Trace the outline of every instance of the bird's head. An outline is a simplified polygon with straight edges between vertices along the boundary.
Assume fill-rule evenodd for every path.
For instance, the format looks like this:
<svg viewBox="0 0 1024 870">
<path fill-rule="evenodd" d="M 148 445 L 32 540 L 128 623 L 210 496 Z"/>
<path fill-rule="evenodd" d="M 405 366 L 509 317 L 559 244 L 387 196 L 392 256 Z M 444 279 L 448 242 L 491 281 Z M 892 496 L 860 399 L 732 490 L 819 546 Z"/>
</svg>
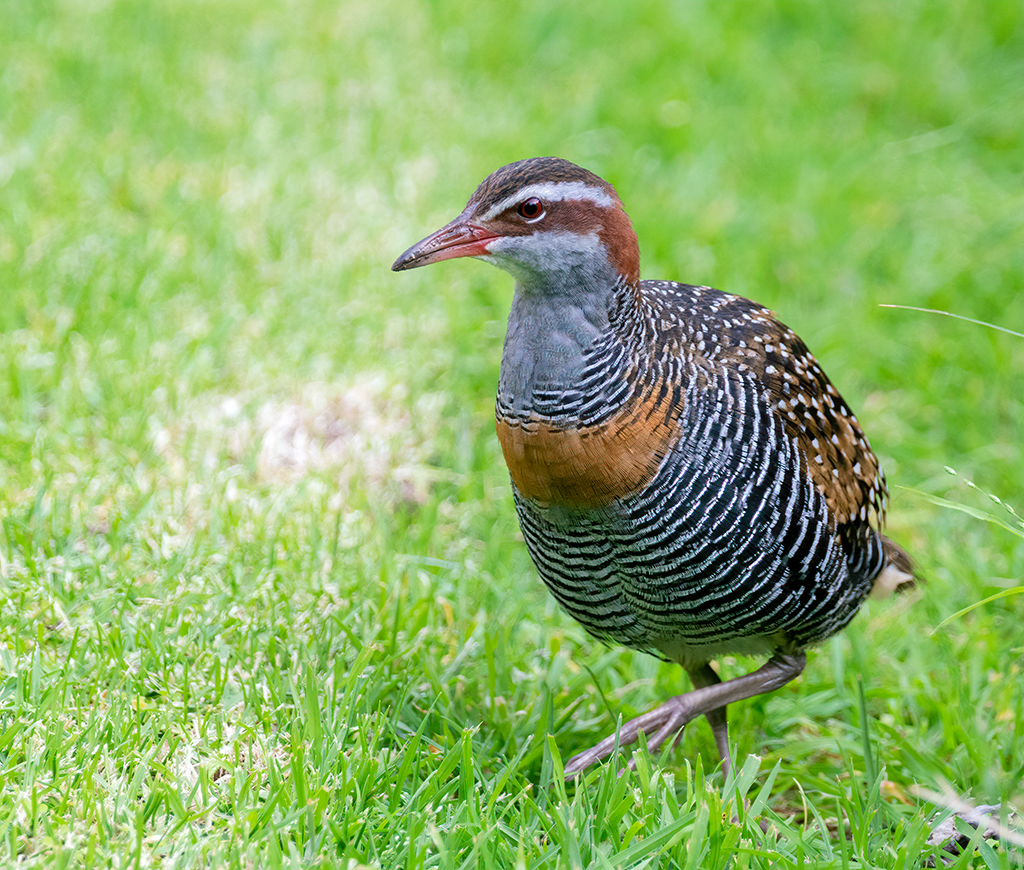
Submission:
<svg viewBox="0 0 1024 870">
<path fill-rule="evenodd" d="M 456 257 L 474 257 L 493 263 L 514 275 L 522 286 L 567 287 L 594 280 L 625 281 L 633 287 L 639 283 L 639 250 L 636 236 L 614 187 L 593 173 L 566 160 L 550 157 L 539 157 L 512 163 L 491 174 L 480 184 L 460 216 L 404 252 L 391 267 L 397 272 Z"/>
</svg>

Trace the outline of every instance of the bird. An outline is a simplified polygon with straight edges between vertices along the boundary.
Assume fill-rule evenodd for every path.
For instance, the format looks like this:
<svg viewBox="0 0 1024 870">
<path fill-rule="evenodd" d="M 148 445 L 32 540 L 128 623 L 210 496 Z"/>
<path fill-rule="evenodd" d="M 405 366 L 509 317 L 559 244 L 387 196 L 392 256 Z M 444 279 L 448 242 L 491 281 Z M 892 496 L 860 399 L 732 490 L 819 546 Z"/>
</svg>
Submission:
<svg viewBox="0 0 1024 870">
<path fill-rule="evenodd" d="M 615 187 L 596 174 L 563 158 L 535 157 L 504 165 L 480 184 L 459 216 L 405 251 L 391 267 L 399 272 L 454 258 L 475 257 L 509 272 L 516 279 L 497 387 L 496 426 L 522 534 L 539 576 L 560 605 L 595 638 L 681 664 L 694 688 L 631 720 L 563 765 L 568 781 L 644 734 L 649 753 L 679 744 L 686 724 L 702 716 L 708 720 L 726 778 L 732 768 L 726 706 L 780 688 L 804 671 L 807 650 L 846 627 L 867 597 L 881 597 L 915 582 L 914 566 L 906 551 L 882 534 L 888 497 L 884 474 L 856 417 L 802 340 L 762 304 L 706 286 L 640 278 L 639 241 Z M 728 654 L 768 658 L 750 673 L 723 680 L 710 663 Z"/>
</svg>

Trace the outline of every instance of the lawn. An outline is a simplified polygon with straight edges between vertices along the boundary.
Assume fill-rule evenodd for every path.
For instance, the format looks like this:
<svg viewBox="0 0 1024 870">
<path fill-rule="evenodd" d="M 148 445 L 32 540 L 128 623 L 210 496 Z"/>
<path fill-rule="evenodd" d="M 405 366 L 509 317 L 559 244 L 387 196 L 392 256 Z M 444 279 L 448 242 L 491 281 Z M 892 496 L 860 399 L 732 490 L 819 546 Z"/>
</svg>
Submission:
<svg viewBox="0 0 1024 870">
<path fill-rule="evenodd" d="M 1024 812 L 1024 337 L 963 320 L 889 305 L 936 309 L 1024 333 L 1024 22 L 1018 2 L 713 3 L 137 2 L 41 1 L 0 5 L 0 864 L 23 867 L 668 868 L 919 867 L 940 808 L 920 788 Z M 811 653 L 804 676 L 777 692 L 729 708 L 738 775 L 724 783 L 707 723 L 695 722 L 677 750 L 597 767 L 577 786 L 561 782 L 561 761 L 689 683 L 679 668 L 592 641 L 547 596 L 524 549 L 493 424 L 493 402 L 512 279 L 482 264 L 459 262 L 397 275 L 388 266 L 406 247 L 456 215 L 483 176 L 515 158 L 565 156 L 616 184 L 641 239 L 643 275 L 712 285 L 765 302 L 802 335 L 857 412 L 891 481 L 890 533 L 914 555 L 926 582 L 911 595 L 867 605 L 847 631 Z M 951 866 L 1019 867 L 1022 852 L 983 842 Z M 735 677 L 757 662 L 727 658 L 721 672 Z"/>
</svg>

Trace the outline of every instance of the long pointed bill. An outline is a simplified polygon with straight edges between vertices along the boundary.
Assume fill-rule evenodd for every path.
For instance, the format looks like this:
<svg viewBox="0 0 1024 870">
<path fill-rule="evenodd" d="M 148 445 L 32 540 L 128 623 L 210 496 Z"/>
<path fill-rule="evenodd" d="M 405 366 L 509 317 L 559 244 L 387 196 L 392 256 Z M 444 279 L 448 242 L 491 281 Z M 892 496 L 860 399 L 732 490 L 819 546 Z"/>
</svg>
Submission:
<svg viewBox="0 0 1024 870">
<path fill-rule="evenodd" d="M 392 270 L 399 271 L 410 269 L 453 258 L 478 256 L 487 254 L 487 246 L 499 235 L 480 226 L 468 222 L 464 214 L 410 248 L 398 258 L 392 266 Z"/>
</svg>

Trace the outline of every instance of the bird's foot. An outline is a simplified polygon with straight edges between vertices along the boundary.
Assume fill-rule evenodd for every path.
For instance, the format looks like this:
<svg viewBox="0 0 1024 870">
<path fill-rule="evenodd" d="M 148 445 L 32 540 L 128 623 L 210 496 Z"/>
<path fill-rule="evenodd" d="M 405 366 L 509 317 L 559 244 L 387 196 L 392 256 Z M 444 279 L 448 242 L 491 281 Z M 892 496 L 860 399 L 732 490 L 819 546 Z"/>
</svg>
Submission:
<svg viewBox="0 0 1024 870">
<path fill-rule="evenodd" d="M 631 720 L 621 726 L 616 733 L 611 734 L 593 747 L 572 757 L 564 766 L 565 780 L 573 779 L 592 764 L 611 755 L 616 749 L 630 745 L 637 741 L 641 732 L 647 735 L 647 747 L 650 752 L 656 751 L 668 740 L 674 737 L 681 738 L 685 725 L 705 712 L 691 702 L 695 691 L 671 698 L 655 709 Z M 635 760 L 631 758 L 628 763 L 629 769 L 635 769 Z"/>
<path fill-rule="evenodd" d="M 793 679 L 803 670 L 806 658 L 802 651 L 786 653 L 779 651 L 756 671 L 721 683 L 710 669 L 700 668 L 691 670 L 691 676 L 698 687 L 687 693 L 673 697 L 655 709 L 630 721 L 592 748 L 571 758 L 564 768 L 565 778 L 570 781 L 592 764 L 610 755 L 615 749 L 635 743 L 641 732 L 650 735 L 647 741 L 648 751 L 657 751 L 669 738 L 680 735 L 686 724 L 701 715 L 709 715 L 725 770 L 730 768 L 725 710 L 728 704 L 776 689 Z M 635 770 L 635 763 L 631 761 L 628 766 Z"/>
</svg>

